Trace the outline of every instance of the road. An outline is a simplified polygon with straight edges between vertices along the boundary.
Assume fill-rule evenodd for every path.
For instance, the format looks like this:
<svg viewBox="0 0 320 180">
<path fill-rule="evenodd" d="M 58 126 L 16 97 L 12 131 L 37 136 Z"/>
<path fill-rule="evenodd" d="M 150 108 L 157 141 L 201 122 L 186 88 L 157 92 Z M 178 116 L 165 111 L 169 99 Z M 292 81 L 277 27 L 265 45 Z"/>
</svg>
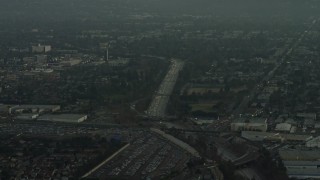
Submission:
<svg viewBox="0 0 320 180">
<path fill-rule="evenodd" d="M 298 39 L 289 47 L 275 66 L 265 77 L 261 79 L 260 83 L 258 83 L 258 85 L 250 91 L 249 95 L 245 96 L 237 108 L 234 110 L 233 115 L 237 116 L 245 111 L 249 104 L 249 102 L 253 100 L 264 87 L 264 83 L 267 82 L 273 78 L 275 73 L 281 66 L 285 61 L 287 56 L 288 56 L 292 53 L 293 49 L 297 47 L 301 42 L 304 38 L 306 34 L 309 30 L 313 28 L 313 27 L 317 22 L 319 20 L 314 20 L 310 26 L 307 31 L 302 32 Z"/>
<path fill-rule="evenodd" d="M 87 177 L 97 170 L 105 164 L 111 160 L 116 156 L 119 154 L 128 147 L 130 146 L 130 143 L 127 144 L 116 152 L 101 163 L 95 167 L 87 173 L 80 178 L 85 178 Z"/>
<path fill-rule="evenodd" d="M 179 60 L 173 59 L 171 62 L 171 64 L 168 72 L 164 78 L 158 90 L 159 91 L 156 91 L 152 101 L 146 113 L 150 117 L 165 117 L 166 109 L 168 103 L 173 90 L 178 78 L 179 73 L 183 68 L 184 64 L 185 63 Z"/>
<path fill-rule="evenodd" d="M 192 147 L 188 144 L 173 136 L 169 134 L 165 133 L 165 132 L 155 128 L 150 128 L 151 131 L 159 135 L 168 140 L 174 144 L 178 146 L 186 151 L 195 157 L 200 158 L 200 154 L 199 153 L 196 149 Z"/>
</svg>

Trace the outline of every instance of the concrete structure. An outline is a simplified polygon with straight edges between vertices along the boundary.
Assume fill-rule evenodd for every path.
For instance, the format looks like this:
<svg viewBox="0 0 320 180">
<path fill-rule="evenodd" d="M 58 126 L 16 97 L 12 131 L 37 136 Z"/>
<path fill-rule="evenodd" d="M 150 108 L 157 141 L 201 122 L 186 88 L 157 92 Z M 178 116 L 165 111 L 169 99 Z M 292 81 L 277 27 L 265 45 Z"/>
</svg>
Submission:
<svg viewBox="0 0 320 180">
<path fill-rule="evenodd" d="M 179 72 L 183 69 L 184 65 L 184 62 L 180 60 L 172 59 L 170 67 L 159 88 L 156 92 L 150 105 L 146 113 L 149 117 L 156 118 L 162 118 L 166 116 L 166 108 L 173 90 L 178 78 L 179 74 Z"/>
<path fill-rule="evenodd" d="M 20 120 L 36 120 L 39 115 L 40 114 L 35 114 L 29 113 L 31 114 L 19 114 L 19 115 L 15 117 L 15 119 Z"/>
<path fill-rule="evenodd" d="M 192 147 L 186 143 L 178 139 L 171 135 L 167 134 L 164 132 L 158 129 L 152 128 L 150 128 L 151 131 L 158 134 L 167 139 L 176 145 L 180 147 L 188 152 L 194 156 L 200 158 L 200 156 L 198 152 L 199 151 L 197 151 Z"/>
<path fill-rule="evenodd" d="M 10 113 L 23 113 L 24 111 L 28 111 L 32 113 L 40 113 L 51 112 L 55 112 L 60 110 L 60 105 L 15 105 L 17 106 L 12 106 L 10 110 Z"/>
<path fill-rule="evenodd" d="M 290 178 L 304 179 L 313 178 L 319 179 L 320 177 L 320 150 L 318 149 L 309 150 L 295 149 L 280 149 L 279 152 L 281 160 L 282 158 L 283 163 L 287 170 L 287 173 Z"/>
<path fill-rule="evenodd" d="M 286 132 L 290 132 L 290 131 L 292 127 L 292 125 L 287 123 L 279 123 L 278 125 L 277 123 L 275 130 L 277 131 Z"/>
<path fill-rule="evenodd" d="M 120 149 L 105 160 L 91 170 L 81 177 L 84 178 L 85 178 L 92 174 L 92 173 L 96 171 L 105 164 L 111 160 L 119 154 L 130 146 L 130 143 L 127 144 Z"/>
<path fill-rule="evenodd" d="M 317 137 L 312 139 L 306 142 L 306 147 L 315 147 L 320 148 L 320 136 Z"/>
<path fill-rule="evenodd" d="M 268 126 L 267 125 L 266 119 L 257 118 L 249 119 L 240 118 L 235 121 L 234 120 L 231 124 L 231 130 L 234 131 L 260 131 L 264 132 L 266 131 Z"/>
<path fill-rule="evenodd" d="M 75 114 L 58 114 L 56 115 L 44 115 L 39 117 L 38 120 L 42 121 L 46 121 L 61 122 L 75 123 L 79 123 L 85 121 L 87 119 L 87 115 Z"/>
<path fill-rule="evenodd" d="M 286 141 L 301 142 L 305 142 L 313 138 L 312 137 L 311 135 L 305 135 L 287 134 L 278 133 L 268 132 L 264 132 L 246 131 L 242 131 L 241 134 L 242 137 L 251 141 L 264 141 L 262 140 L 271 141 Z"/>
</svg>

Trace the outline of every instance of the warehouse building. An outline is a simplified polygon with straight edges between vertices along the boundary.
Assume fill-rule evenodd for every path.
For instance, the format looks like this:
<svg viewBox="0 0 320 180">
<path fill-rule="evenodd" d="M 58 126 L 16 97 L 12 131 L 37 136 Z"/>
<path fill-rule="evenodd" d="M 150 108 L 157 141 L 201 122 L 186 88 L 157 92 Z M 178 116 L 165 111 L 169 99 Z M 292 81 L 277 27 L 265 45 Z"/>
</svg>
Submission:
<svg viewBox="0 0 320 180">
<path fill-rule="evenodd" d="M 280 157 L 282 160 L 285 167 L 286 167 L 289 178 L 305 179 L 309 179 L 313 178 L 318 179 L 320 178 L 320 150 L 318 149 L 291 149 L 285 148 L 287 149 L 280 149 L 279 151 Z"/>
</svg>

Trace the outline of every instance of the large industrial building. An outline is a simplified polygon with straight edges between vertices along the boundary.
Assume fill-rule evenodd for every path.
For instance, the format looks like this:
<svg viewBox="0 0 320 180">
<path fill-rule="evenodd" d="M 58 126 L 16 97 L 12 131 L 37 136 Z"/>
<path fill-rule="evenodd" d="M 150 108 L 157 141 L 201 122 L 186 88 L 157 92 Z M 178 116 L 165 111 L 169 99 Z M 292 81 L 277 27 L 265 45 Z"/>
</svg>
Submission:
<svg viewBox="0 0 320 180">
<path fill-rule="evenodd" d="M 268 127 L 267 124 L 266 119 L 260 118 L 253 118 L 251 119 L 241 118 L 231 123 L 231 130 L 234 131 L 259 131 L 266 132 Z"/>
<path fill-rule="evenodd" d="M 311 149 L 313 150 L 305 149 L 280 149 L 279 152 L 281 158 L 285 167 L 286 167 L 289 178 L 304 179 L 314 179 L 312 178 L 319 179 L 320 177 L 320 150 L 318 149 Z"/>
<path fill-rule="evenodd" d="M 39 117 L 38 120 L 41 121 L 45 121 L 60 122 L 75 123 L 79 123 L 85 121 L 87 119 L 87 115 L 75 114 L 51 114 L 49 115 L 44 115 Z"/>
</svg>

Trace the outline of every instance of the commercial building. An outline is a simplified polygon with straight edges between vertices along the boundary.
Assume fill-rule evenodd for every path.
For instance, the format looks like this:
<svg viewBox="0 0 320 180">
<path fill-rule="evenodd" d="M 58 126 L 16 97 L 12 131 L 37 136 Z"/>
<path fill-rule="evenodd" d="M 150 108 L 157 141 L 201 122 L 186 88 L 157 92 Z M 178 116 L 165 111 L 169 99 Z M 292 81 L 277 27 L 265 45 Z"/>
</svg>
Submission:
<svg viewBox="0 0 320 180">
<path fill-rule="evenodd" d="M 265 132 L 267 130 L 268 126 L 266 120 L 267 119 L 259 118 L 255 118 L 249 119 L 241 118 L 231 123 L 231 130 L 234 131 L 260 131 Z"/>
<path fill-rule="evenodd" d="M 62 122 L 75 123 L 79 123 L 85 121 L 87 119 L 87 115 L 75 114 L 51 114 L 49 115 L 44 115 L 39 117 L 38 120 L 41 121 L 45 121 Z"/>
</svg>

